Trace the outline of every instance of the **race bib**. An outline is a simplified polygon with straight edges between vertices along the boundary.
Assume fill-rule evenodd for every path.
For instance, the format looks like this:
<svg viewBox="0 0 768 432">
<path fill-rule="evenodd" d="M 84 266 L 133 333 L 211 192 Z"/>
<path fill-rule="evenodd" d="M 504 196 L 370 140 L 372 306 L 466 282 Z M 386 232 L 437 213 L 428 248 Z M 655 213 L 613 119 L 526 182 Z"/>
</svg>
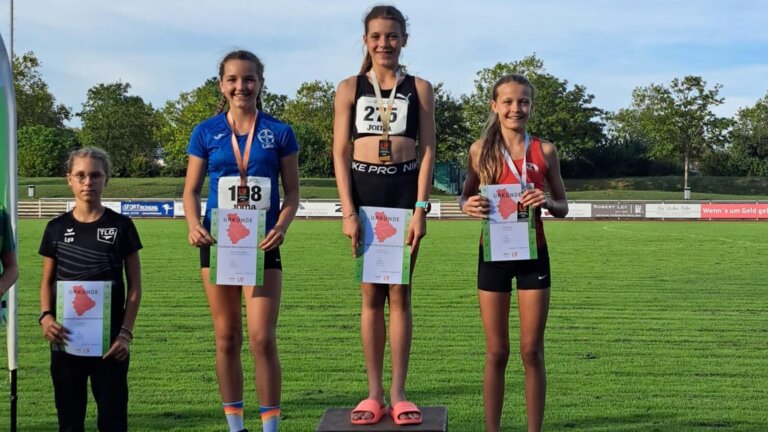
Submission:
<svg viewBox="0 0 768 432">
<path fill-rule="evenodd" d="M 242 204 L 246 204 L 242 199 L 247 196 L 247 203 L 249 209 L 260 209 L 269 210 L 270 206 L 271 188 L 271 183 L 269 178 L 252 176 L 247 177 L 246 191 L 241 186 L 239 176 L 228 176 L 219 178 L 218 189 L 218 207 L 224 209 L 232 209 L 238 206 L 242 208 Z"/>
<path fill-rule="evenodd" d="M 356 129 L 359 134 L 383 134 L 383 128 L 380 115 L 377 108 L 376 98 L 371 96 L 362 96 L 357 100 L 356 113 Z M 402 94 L 398 93 L 394 100 L 390 119 L 389 130 L 389 135 L 400 135 L 404 134 L 407 126 L 408 106 L 409 106 L 408 100 Z"/>
</svg>

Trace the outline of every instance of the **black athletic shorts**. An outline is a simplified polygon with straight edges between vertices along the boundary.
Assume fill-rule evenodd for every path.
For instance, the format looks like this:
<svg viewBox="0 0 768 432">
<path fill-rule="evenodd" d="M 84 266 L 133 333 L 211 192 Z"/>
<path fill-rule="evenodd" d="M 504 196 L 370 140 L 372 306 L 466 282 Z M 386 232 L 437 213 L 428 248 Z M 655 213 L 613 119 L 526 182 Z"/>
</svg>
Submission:
<svg viewBox="0 0 768 432">
<path fill-rule="evenodd" d="M 538 258 L 530 260 L 484 262 L 483 245 L 480 245 L 479 250 L 477 286 L 479 290 L 497 292 L 512 292 L 512 278 L 516 278 L 516 285 L 518 290 L 535 289 L 545 289 L 551 286 L 550 264 L 547 245 L 537 249 Z"/>
<path fill-rule="evenodd" d="M 363 206 L 368 206 L 409 209 L 413 209 L 417 200 L 418 178 L 419 167 L 416 160 L 401 163 L 389 164 L 374 164 L 352 160 L 351 180 L 352 198 L 356 208 Z"/>
<path fill-rule="evenodd" d="M 282 270 L 281 257 L 279 247 L 265 253 L 264 256 L 265 262 L 264 269 L 275 269 Z M 210 247 L 200 247 L 200 268 L 210 268 Z"/>
</svg>

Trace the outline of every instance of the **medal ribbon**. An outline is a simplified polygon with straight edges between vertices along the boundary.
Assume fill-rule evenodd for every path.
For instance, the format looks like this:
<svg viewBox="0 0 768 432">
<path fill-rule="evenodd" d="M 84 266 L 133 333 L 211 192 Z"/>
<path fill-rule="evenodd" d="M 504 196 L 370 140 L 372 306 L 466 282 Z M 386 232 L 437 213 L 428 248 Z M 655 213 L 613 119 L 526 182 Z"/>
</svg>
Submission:
<svg viewBox="0 0 768 432">
<path fill-rule="evenodd" d="M 530 135 L 526 132 L 524 143 L 524 152 L 522 166 L 522 175 L 518 170 L 513 162 L 512 158 L 506 148 L 504 150 L 504 157 L 507 164 L 511 172 L 520 183 L 523 190 L 527 189 L 527 182 L 526 184 L 527 176 L 527 152 L 530 145 Z"/>
<path fill-rule="evenodd" d="M 229 113 L 227 114 L 227 118 L 230 123 L 232 132 L 231 137 L 231 142 L 237 165 L 239 170 L 241 182 L 241 187 L 247 186 L 247 169 L 255 128 L 257 121 L 258 111 L 254 116 L 254 120 L 247 137 L 244 153 L 241 155 L 235 132 L 235 124 L 234 117 Z"/>
<path fill-rule="evenodd" d="M 392 89 L 388 99 L 386 109 L 385 109 L 381 93 L 381 89 L 375 72 L 372 68 L 369 73 L 374 90 L 379 114 L 381 118 L 382 128 L 382 140 L 389 140 L 389 126 L 391 118 L 391 114 L 393 109 L 396 90 L 400 77 L 400 72 L 396 71 L 396 78 L 394 87 Z"/>
</svg>

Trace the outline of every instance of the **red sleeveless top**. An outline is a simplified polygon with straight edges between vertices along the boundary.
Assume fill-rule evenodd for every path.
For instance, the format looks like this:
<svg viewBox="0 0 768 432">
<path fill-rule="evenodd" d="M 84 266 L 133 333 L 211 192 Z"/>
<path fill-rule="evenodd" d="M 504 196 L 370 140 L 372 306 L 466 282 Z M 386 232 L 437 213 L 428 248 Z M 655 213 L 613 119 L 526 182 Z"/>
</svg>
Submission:
<svg viewBox="0 0 768 432">
<path fill-rule="evenodd" d="M 546 184 L 548 166 L 543 154 L 542 144 L 540 138 L 531 136 L 531 141 L 526 156 L 527 171 L 526 176 L 526 182 L 534 184 L 535 188 L 546 191 Z M 535 214 L 535 223 L 537 242 L 537 247 L 541 248 L 545 246 L 546 242 L 541 215 L 541 208 L 537 208 Z M 506 161 L 502 161 L 502 168 L 500 177 L 496 184 L 518 184 L 520 183 L 516 177 L 509 168 Z M 519 173 L 522 173 L 522 165 L 523 159 L 512 160 Z"/>
</svg>

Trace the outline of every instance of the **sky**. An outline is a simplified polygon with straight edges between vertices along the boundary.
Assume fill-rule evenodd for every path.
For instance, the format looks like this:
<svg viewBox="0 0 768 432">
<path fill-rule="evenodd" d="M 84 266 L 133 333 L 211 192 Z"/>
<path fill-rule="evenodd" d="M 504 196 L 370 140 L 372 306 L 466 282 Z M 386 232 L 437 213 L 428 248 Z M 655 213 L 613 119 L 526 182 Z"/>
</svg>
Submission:
<svg viewBox="0 0 768 432">
<path fill-rule="evenodd" d="M 768 94 L 768 0 L 526 0 L 395 0 L 391 1 L 408 17 L 409 40 L 401 59 L 411 73 L 444 86 L 454 96 L 471 93 L 478 70 L 518 60 L 535 53 L 543 62 L 547 71 L 572 85 L 582 85 L 595 96 L 594 105 L 612 112 L 630 106 L 633 89 L 653 83 L 668 84 L 674 77 L 701 75 L 710 86 L 720 84 L 725 103 L 714 109 L 718 115 L 733 116 L 740 107 L 751 106 Z M 33 51 L 42 63 L 40 71 L 56 100 L 79 112 L 90 87 L 101 83 L 128 82 L 133 93 L 158 108 L 216 75 L 220 58 L 233 49 L 250 49 L 263 59 L 267 87 L 273 92 L 293 96 L 301 83 L 320 80 L 336 83 L 358 71 L 362 60 L 363 16 L 376 2 L 345 0 L 14 0 L 14 53 Z M 0 0 L 0 32 L 7 47 L 10 41 L 10 0 Z M 69 125 L 80 126 L 76 116 Z"/>
</svg>

